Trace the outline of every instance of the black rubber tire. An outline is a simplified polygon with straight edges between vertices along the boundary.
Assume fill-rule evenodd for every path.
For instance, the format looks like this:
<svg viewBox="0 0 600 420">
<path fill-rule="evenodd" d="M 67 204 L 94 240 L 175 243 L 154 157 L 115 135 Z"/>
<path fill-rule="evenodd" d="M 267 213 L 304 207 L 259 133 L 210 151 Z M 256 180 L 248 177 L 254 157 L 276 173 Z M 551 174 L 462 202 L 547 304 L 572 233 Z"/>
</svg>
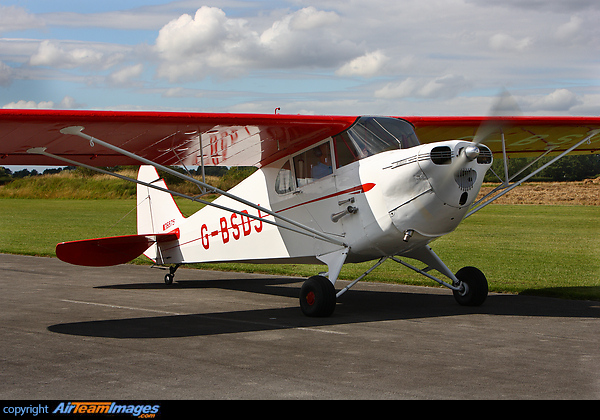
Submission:
<svg viewBox="0 0 600 420">
<path fill-rule="evenodd" d="M 488 293 L 488 283 L 484 274 L 478 269 L 474 267 L 464 267 L 456 273 L 456 276 L 459 280 L 467 285 L 467 290 L 465 294 L 458 291 L 453 291 L 453 294 L 456 300 L 460 305 L 467 306 L 480 306 L 486 300 Z"/>
<path fill-rule="evenodd" d="M 172 274 L 166 274 L 164 278 L 164 281 L 166 285 L 170 285 L 172 284 L 174 279 L 174 275 Z"/>
<path fill-rule="evenodd" d="M 303 313 L 309 317 L 328 317 L 333 314 L 336 304 L 336 294 L 334 286 L 327 278 L 318 275 L 311 277 L 304 282 L 301 288 L 300 295 L 300 306 Z"/>
</svg>

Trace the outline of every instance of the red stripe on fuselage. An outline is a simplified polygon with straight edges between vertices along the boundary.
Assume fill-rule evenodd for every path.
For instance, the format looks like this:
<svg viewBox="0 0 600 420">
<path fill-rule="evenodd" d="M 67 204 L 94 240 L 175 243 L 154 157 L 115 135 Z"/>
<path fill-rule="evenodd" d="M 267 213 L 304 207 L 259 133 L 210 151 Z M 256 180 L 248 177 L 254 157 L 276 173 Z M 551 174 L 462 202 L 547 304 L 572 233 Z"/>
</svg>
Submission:
<svg viewBox="0 0 600 420">
<path fill-rule="evenodd" d="M 334 197 L 342 195 L 348 193 L 355 194 L 364 193 L 370 191 L 376 185 L 373 183 L 367 183 L 352 188 L 341 191 L 322 197 L 302 203 L 283 209 L 277 212 L 283 212 L 297 207 L 316 202 L 328 199 Z"/>
</svg>

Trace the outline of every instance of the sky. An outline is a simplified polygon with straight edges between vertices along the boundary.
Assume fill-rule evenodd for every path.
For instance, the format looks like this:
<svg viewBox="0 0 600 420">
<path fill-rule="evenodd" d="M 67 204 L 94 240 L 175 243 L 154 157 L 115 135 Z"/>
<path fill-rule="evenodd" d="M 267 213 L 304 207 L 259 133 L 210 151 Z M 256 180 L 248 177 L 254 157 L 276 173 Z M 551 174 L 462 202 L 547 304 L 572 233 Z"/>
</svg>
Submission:
<svg viewBox="0 0 600 420">
<path fill-rule="evenodd" d="M 600 116 L 600 2 L 596 0 L 343 0 L 283 0 L 277 1 L 197 0 L 101 0 L 0 0 L 0 108 L 29 108 L 274 113 L 277 107 L 284 114 L 365 115 L 489 115 L 495 99 L 503 92 L 510 93 L 518 105 L 515 114 Z"/>
</svg>

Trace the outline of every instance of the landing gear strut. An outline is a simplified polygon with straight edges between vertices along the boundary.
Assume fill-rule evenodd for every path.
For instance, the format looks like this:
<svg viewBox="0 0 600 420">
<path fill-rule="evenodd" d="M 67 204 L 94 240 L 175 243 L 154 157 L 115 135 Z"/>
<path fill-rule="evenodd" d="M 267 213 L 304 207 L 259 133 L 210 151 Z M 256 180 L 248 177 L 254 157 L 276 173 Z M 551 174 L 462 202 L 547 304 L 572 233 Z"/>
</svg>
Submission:
<svg viewBox="0 0 600 420">
<path fill-rule="evenodd" d="M 484 274 L 478 269 L 474 267 L 464 267 L 454 274 L 441 261 L 427 246 L 419 255 L 424 262 L 429 262 L 430 266 L 423 270 L 417 268 L 396 257 L 384 257 L 362 275 L 336 294 L 333 284 L 326 277 L 318 275 L 311 277 L 302 284 L 300 295 L 300 306 L 304 315 L 311 317 L 328 317 L 333 313 L 336 305 L 336 299 L 342 295 L 360 280 L 388 259 L 395 261 L 427 277 L 452 290 L 455 299 L 461 306 L 479 306 L 486 300 L 488 293 L 488 283 Z M 448 276 L 452 280 L 452 284 L 426 273 L 433 268 Z"/>
<path fill-rule="evenodd" d="M 486 300 L 488 292 L 488 283 L 484 274 L 478 269 L 474 267 L 463 267 L 454 275 L 450 270 L 433 251 L 428 245 L 413 251 L 409 257 L 417 259 L 427 264 L 429 266 L 423 270 L 417 268 L 403 261 L 396 257 L 389 257 L 393 260 L 427 277 L 452 290 L 456 301 L 461 305 L 466 306 L 479 306 Z M 452 280 L 452 285 L 427 273 L 430 269 L 435 269 Z"/>
</svg>

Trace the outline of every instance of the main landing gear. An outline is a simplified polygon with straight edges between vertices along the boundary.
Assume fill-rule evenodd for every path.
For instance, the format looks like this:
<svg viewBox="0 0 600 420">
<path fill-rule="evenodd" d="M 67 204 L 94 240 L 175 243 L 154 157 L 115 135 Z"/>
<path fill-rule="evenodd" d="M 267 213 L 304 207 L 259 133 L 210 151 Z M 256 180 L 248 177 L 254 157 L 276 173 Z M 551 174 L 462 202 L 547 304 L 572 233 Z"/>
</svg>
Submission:
<svg viewBox="0 0 600 420">
<path fill-rule="evenodd" d="M 391 259 L 451 289 L 455 299 L 461 306 L 480 306 L 486 300 L 488 293 L 488 283 L 484 274 L 478 269 L 474 267 L 464 267 L 454 274 L 445 266 L 429 247 L 426 251 L 430 265 L 423 270 L 417 268 L 396 257 L 384 257 L 357 279 L 336 294 L 333 283 L 325 277 L 320 275 L 311 277 L 305 281 L 301 288 L 299 300 L 301 309 L 304 315 L 311 317 L 327 317 L 333 314 L 336 304 L 336 299 L 386 260 Z M 452 285 L 427 273 L 432 267 L 451 278 Z"/>
</svg>

